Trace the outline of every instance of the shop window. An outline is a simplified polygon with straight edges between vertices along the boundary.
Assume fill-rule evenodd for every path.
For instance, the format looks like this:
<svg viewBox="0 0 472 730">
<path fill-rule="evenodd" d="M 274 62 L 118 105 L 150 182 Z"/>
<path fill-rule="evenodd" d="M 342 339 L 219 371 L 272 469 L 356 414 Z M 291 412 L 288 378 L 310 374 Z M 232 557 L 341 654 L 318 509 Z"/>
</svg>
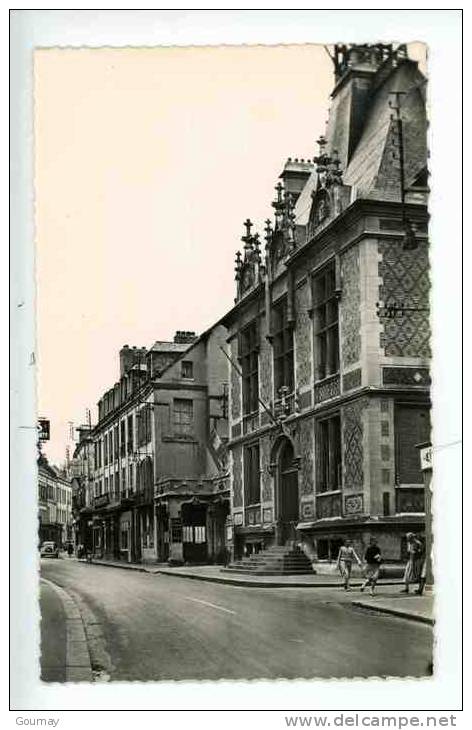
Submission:
<svg viewBox="0 0 472 730">
<path fill-rule="evenodd" d="M 240 357 L 242 373 L 243 412 L 246 414 L 257 412 L 259 408 L 258 394 L 259 384 L 258 359 L 258 334 L 257 323 L 255 320 L 244 328 L 240 334 Z"/>
<path fill-rule="evenodd" d="M 206 530 L 205 526 L 195 526 L 194 529 L 194 542 L 197 544 L 201 544 L 206 542 Z"/>
<path fill-rule="evenodd" d="M 342 469 L 341 446 L 341 428 L 339 414 L 318 422 L 317 427 L 317 457 L 316 461 L 317 469 L 317 492 L 321 493 L 329 491 L 333 491 L 341 489 L 341 475 Z"/>
<path fill-rule="evenodd" d="M 287 298 L 273 307 L 272 314 L 273 351 L 274 363 L 274 383 L 276 396 L 279 394 L 280 387 L 287 387 L 290 394 L 294 388 L 294 359 L 293 336 L 293 327 L 288 321 L 288 315 Z"/>
<path fill-rule="evenodd" d="M 181 366 L 181 377 L 185 379 L 193 379 L 194 375 L 193 374 L 193 362 L 191 361 L 182 361 Z"/>
<path fill-rule="evenodd" d="M 336 290 L 336 283 L 335 264 L 333 263 L 313 278 L 313 296 L 315 331 L 315 380 L 320 380 L 339 371 L 339 323 L 338 300 Z"/>
<path fill-rule="evenodd" d="M 245 502 L 245 506 L 260 504 L 260 465 L 259 444 L 257 443 L 244 448 L 244 480 Z"/>
<path fill-rule="evenodd" d="M 182 538 L 183 542 L 188 543 L 194 542 L 193 541 L 193 530 L 192 526 L 183 526 L 182 529 Z"/>
<path fill-rule="evenodd" d="M 330 560 L 332 561 L 337 560 L 340 548 L 343 543 L 342 539 L 338 538 L 331 539 L 317 539 L 317 558 L 320 560 Z"/>
<path fill-rule="evenodd" d="M 174 433 L 177 435 L 190 435 L 193 430 L 193 401 L 189 399 L 174 399 Z"/>
</svg>

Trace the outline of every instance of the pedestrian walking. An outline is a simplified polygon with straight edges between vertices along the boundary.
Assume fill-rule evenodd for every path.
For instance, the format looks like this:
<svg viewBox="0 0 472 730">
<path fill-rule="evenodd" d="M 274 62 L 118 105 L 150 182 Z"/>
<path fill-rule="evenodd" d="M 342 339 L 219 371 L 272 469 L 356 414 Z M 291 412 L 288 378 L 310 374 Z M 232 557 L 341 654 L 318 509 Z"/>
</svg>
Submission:
<svg viewBox="0 0 472 730">
<path fill-rule="evenodd" d="M 70 541 L 67 546 L 67 553 L 69 558 L 71 558 L 73 554 L 74 550 L 73 545 Z"/>
<path fill-rule="evenodd" d="M 382 558 L 381 557 L 381 550 L 378 545 L 375 537 L 371 537 L 369 544 L 365 552 L 364 559 L 366 564 L 365 573 L 365 580 L 360 589 L 362 593 L 369 584 L 371 589 L 371 595 L 375 595 L 375 588 L 379 575 Z"/>
<path fill-rule="evenodd" d="M 426 567 L 427 569 L 426 560 L 426 550 L 424 545 L 423 547 L 423 557 L 418 588 L 415 592 L 418 595 L 422 595 L 426 584 Z"/>
<path fill-rule="evenodd" d="M 409 593 L 409 588 L 410 584 L 420 584 L 424 560 L 424 551 L 422 542 L 415 533 L 410 532 L 406 534 L 408 559 L 404 575 L 404 581 L 405 587 L 400 593 Z"/>
<path fill-rule="evenodd" d="M 349 585 L 352 569 L 352 564 L 355 560 L 359 566 L 361 566 L 361 562 L 353 547 L 351 542 L 349 539 L 345 539 L 339 551 L 337 561 L 337 567 L 340 572 L 344 582 L 344 590 L 351 590 Z"/>
</svg>

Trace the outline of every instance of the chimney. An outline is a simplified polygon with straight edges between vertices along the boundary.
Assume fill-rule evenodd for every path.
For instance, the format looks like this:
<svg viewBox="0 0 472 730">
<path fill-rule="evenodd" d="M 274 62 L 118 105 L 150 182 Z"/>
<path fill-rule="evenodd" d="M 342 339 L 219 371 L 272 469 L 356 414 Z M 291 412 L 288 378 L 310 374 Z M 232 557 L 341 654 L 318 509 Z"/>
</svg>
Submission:
<svg viewBox="0 0 472 730">
<path fill-rule="evenodd" d="M 282 172 L 279 177 L 282 179 L 285 192 L 291 194 L 293 203 L 297 200 L 307 180 L 310 176 L 314 168 L 313 163 L 307 159 L 301 158 L 291 158 L 290 156 L 285 164 Z"/>
<path fill-rule="evenodd" d="M 146 348 L 139 348 L 134 345 L 131 349 L 128 345 L 124 345 L 119 352 L 120 364 L 120 378 L 131 368 L 138 363 L 146 363 L 146 356 L 147 352 Z"/>
<path fill-rule="evenodd" d="M 176 331 L 174 338 L 174 343 L 179 344 L 190 344 L 194 342 L 197 338 L 195 331 Z"/>
</svg>

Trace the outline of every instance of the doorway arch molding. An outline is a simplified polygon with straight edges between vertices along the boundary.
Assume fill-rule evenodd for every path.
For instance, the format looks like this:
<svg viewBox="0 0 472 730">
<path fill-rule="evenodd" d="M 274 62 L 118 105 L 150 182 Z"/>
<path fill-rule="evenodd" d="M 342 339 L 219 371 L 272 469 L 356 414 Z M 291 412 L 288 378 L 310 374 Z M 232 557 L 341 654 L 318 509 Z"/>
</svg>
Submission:
<svg viewBox="0 0 472 730">
<path fill-rule="evenodd" d="M 274 482 L 274 515 L 276 542 L 280 545 L 285 545 L 297 538 L 296 527 L 300 518 L 300 503 L 299 482 L 300 458 L 297 452 L 295 439 L 285 433 L 278 434 L 273 443 L 270 453 L 270 468 Z"/>
</svg>

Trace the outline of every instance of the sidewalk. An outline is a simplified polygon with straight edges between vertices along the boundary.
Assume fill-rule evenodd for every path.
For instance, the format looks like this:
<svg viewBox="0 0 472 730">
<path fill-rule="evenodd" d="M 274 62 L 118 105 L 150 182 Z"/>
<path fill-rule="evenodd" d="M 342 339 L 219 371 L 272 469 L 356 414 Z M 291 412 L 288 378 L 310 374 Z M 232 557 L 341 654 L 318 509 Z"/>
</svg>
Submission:
<svg viewBox="0 0 472 730">
<path fill-rule="evenodd" d="M 66 616 L 60 599 L 50 584 L 40 582 L 40 603 L 41 611 L 40 630 L 41 634 L 40 649 L 40 674 L 42 682 L 64 682 L 66 678 Z"/>
<path fill-rule="evenodd" d="M 79 609 L 66 591 L 59 586 L 44 578 L 40 578 L 41 633 L 41 679 L 45 682 L 91 682 L 93 677 L 90 657 L 83 622 Z"/>
<path fill-rule="evenodd" d="M 418 596 L 413 593 L 407 595 L 375 596 L 367 596 L 361 600 L 353 600 L 352 605 L 378 613 L 386 614 L 405 618 L 432 625 L 434 624 L 434 616 L 433 595 L 429 594 Z"/>
</svg>

